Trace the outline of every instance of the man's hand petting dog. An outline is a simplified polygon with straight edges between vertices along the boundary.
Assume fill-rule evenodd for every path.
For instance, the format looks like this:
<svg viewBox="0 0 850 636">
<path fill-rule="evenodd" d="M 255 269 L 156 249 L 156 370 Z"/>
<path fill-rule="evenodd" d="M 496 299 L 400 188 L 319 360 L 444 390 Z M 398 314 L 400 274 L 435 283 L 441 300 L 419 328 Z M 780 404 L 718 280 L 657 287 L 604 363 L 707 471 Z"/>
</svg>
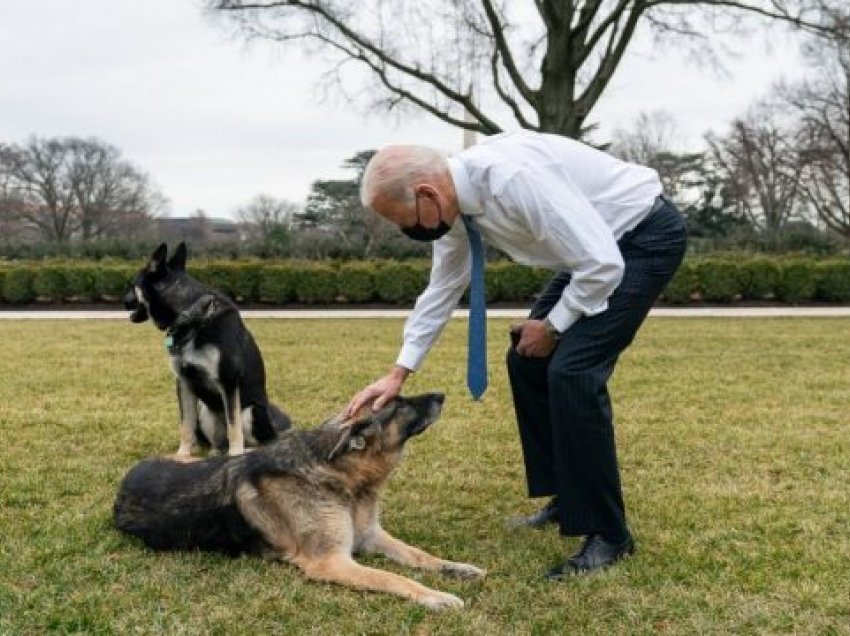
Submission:
<svg viewBox="0 0 850 636">
<path fill-rule="evenodd" d="M 372 402 L 372 410 L 379 410 L 389 401 L 400 394 L 404 381 L 411 372 L 404 367 L 395 366 L 388 374 L 366 387 L 353 397 L 344 411 L 344 416 L 347 418 L 358 412 L 364 406 Z"/>
</svg>

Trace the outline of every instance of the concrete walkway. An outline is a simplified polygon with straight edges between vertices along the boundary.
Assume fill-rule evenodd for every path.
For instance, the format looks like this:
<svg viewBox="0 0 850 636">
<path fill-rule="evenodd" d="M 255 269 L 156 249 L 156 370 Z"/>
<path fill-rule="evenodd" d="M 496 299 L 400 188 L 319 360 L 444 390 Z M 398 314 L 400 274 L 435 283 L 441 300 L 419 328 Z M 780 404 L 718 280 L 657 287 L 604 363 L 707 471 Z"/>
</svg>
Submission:
<svg viewBox="0 0 850 636">
<path fill-rule="evenodd" d="M 656 308 L 651 311 L 650 317 L 699 318 L 753 318 L 796 317 L 850 317 L 850 306 L 834 307 L 684 307 L 678 308 L 666 307 Z M 247 318 L 320 319 L 351 319 L 406 318 L 410 311 L 406 309 L 347 309 L 313 310 L 304 309 L 288 310 L 243 310 L 242 315 Z M 110 310 L 86 311 L 65 310 L 57 311 L 30 311 L 0 310 L 0 319 L 16 320 L 96 319 L 127 320 L 127 312 Z M 528 309 L 510 309 L 495 308 L 487 310 L 490 318 L 521 318 L 526 316 Z M 453 311 L 454 318 L 466 318 L 469 312 L 463 308 Z"/>
</svg>

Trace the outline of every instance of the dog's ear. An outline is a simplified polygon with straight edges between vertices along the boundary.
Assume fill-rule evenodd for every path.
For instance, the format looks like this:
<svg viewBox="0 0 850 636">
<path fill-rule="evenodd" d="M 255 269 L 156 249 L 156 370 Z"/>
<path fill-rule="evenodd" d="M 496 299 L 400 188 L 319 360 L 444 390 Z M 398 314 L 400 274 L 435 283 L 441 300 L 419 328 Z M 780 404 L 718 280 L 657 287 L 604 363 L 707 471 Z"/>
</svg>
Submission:
<svg viewBox="0 0 850 636">
<path fill-rule="evenodd" d="M 346 420 L 341 412 L 335 419 L 338 423 L 337 428 L 338 439 L 328 457 L 329 462 L 337 457 L 352 450 L 362 450 L 366 445 L 366 438 L 376 431 L 380 432 L 386 424 L 396 415 L 398 407 L 398 400 L 392 400 L 377 411 L 373 411 L 371 403 L 365 405 L 355 414 Z"/>
<path fill-rule="evenodd" d="M 355 419 L 351 419 L 341 421 L 338 427 L 338 435 L 337 440 L 327 458 L 327 461 L 332 461 L 338 457 L 352 450 L 361 450 L 365 448 L 366 442 L 363 434 L 367 428 L 373 424 L 371 418 L 363 418 Z"/>
<path fill-rule="evenodd" d="M 169 269 L 176 272 L 185 271 L 187 256 L 187 248 L 185 242 L 181 242 L 178 246 L 173 256 L 169 259 L 167 264 Z"/>
<path fill-rule="evenodd" d="M 167 252 L 167 247 L 166 243 L 161 243 L 153 253 L 148 264 L 148 270 L 152 273 L 158 272 L 164 269 Z"/>
</svg>

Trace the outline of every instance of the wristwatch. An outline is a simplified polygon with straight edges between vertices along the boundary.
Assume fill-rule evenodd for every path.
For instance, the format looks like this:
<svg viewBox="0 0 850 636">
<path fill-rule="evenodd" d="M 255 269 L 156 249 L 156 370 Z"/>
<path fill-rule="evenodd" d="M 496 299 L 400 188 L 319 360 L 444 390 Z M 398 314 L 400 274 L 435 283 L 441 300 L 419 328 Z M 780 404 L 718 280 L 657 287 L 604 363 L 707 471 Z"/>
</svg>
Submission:
<svg viewBox="0 0 850 636">
<path fill-rule="evenodd" d="M 561 340 L 562 333 L 555 328 L 555 327 L 547 317 L 544 321 L 544 325 L 547 335 L 555 341 Z"/>
</svg>

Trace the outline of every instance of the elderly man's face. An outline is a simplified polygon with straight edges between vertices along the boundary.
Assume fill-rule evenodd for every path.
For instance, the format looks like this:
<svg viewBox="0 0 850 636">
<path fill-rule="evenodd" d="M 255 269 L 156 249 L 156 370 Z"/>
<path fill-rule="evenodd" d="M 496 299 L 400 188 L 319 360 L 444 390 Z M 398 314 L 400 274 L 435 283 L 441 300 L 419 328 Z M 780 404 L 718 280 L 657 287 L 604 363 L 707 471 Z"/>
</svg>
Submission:
<svg viewBox="0 0 850 636">
<path fill-rule="evenodd" d="M 396 199 L 388 197 L 384 195 L 380 195 L 372 202 L 372 207 L 375 212 L 395 224 L 402 227 L 407 226 L 411 226 L 417 222 L 417 212 L 415 206 L 408 206 Z"/>
</svg>

